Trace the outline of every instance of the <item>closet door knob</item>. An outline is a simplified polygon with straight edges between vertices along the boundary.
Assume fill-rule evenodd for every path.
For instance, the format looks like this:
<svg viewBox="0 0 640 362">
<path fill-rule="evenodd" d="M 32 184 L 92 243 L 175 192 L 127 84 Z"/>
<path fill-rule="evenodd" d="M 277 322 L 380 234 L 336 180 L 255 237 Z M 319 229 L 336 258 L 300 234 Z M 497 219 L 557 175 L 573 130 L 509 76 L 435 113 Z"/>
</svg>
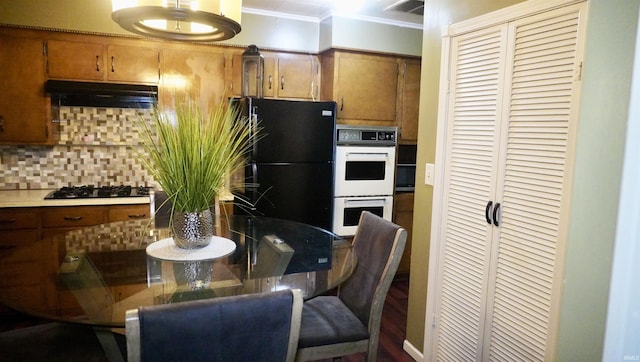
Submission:
<svg viewBox="0 0 640 362">
<path fill-rule="evenodd" d="M 500 217 L 500 213 L 499 215 L 501 205 L 500 203 L 496 203 L 493 213 L 493 224 L 498 227 L 500 223 L 499 219 Z"/>
</svg>

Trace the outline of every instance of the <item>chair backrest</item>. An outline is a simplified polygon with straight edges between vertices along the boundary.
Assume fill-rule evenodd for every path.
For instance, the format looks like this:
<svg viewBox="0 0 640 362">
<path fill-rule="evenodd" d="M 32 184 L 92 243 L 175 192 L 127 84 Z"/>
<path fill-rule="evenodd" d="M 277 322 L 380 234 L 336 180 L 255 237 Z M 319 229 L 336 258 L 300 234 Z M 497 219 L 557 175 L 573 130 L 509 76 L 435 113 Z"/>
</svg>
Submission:
<svg viewBox="0 0 640 362">
<path fill-rule="evenodd" d="M 145 307 L 127 311 L 126 325 L 127 352 L 129 361 L 177 361 L 181 360 L 198 361 L 247 361 L 251 360 L 294 361 L 298 342 L 302 307 L 302 292 L 296 289 L 265 293 L 251 294 Z"/>
<path fill-rule="evenodd" d="M 340 286 L 339 297 L 368 328 L 372 338 L 376 344 L 382 311 L 387 294 L 396 272 L 405 247 L 407 231 L 403 228 L 368 211 L 363 211 L 353 240 L 353 244 L 358 261 L 355 269 L 351 276 Z"/>
</svg>

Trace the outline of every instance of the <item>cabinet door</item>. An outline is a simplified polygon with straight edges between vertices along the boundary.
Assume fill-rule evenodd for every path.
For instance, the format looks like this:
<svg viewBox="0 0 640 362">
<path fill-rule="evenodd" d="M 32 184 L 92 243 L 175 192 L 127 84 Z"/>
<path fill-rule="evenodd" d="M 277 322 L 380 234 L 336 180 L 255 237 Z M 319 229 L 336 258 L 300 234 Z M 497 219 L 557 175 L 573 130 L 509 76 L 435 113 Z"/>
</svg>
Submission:
<svg viewBox="0 0 640 362">
<path fill-rule="evenodd" d="M 434 195 L 443 195 L 441 218 L 434 218 L 434 229 L 441 231 L 437 238 L 442 243 L 439 250 L 438 290 L 440 295 L 435 306 L 437 328 L 434 332 L 437 353 L 445 360 L 482 360 L 476 357 L 482 355 L 483 335 L 491 256 L 492 226 L 486 222 L 485 211 L 490 212 L 494 202 L 497 174 L 500 133 L 500 116 L 506 47 L 506 27 L 499 26 L 456 37 L 451 40 L 449 69 L 451 90 L 447 102 L 449 106 L 446 112 L 446 143 L 444 157 L 438 164 L 443 170 L 442 183 L 434 183 Z"/>
<path fill-rule="evenodd" d="M 413 224 L 413 213 L 414 193 L 401 193 L 394 196 L 394 209 L 393 222 L 407 229 L 407 239 L 406 244 L 400 263 L 398 270 L 398 273 L 409 273 L 410 269 L 411 249 L 411 240 Z"/>
<path fill-rule="evenodd" d="M 483 360 L 502 360 L 518 354 L 528 360 L 554 360 L 552 345 L 556 339 L 556 319 L 560 303 L 562 258 L 567 227 L 565 220 L 569 206 L 566 201 L 571 192 L 572 150 L 577 122 L 578 97 L 580 82 L 578 77 L 582 56 L 581 36 L 586 20 L 583 16 L 586 2 L 515 21 L 509 24 L 510 45 L 506 78 L 504 128 L 502 150 L 496 199 L 502 205 L 498 213 L 502 217 L 499 228 L 495 227 L 488 315 Z"/>
<path fill-rule="evenodd" d="M 420 90 L 421 63 L 419 59 L 403 59 L 401 62 L 401 70 L 399 84 L 399 89 L 397 105 L 398 107 L 398 116 L 399 140 L 402 142 L 416 143 L 418 136 L 418 122 L 419 112 Z"/>
<path fill-rule="evenodd" d="M 338 104 L 338 118 L 342 119 L 387 122 L 391 125 L 396 125 L 396 107 L 398 76 L 398 66 L 396 58 L 358 54 L 337 53 L 336 58 L 336 72 L 334 76 L 335 88 L 334 97 Z"/>
<path fill-rule="evenodd" d="M 80 80 L 101 81 L 105 79 L 105 72 L 104 45 L 96 43 L 54 40 L 47 40 L 47 74 L 49 78 L 74 79 Z"/>
<path fill-rule="evenodd" d="M 287 54 L 278 54 L 278 76 L 276 80 L 277 94 L 279 98 L 288 98 L 311 99 L 317 98 L 317 86 L 316 81 L 318 77 L 319 65 L 316 57 L 311 55 Z"/>
<path fill-rule="evenodd" d="M 205 110 L 225 100 L 225 55 L 220 51 L 198 51 L 186 49 L 164 49 L 162 55 L 162 74 L 159 88 L 161 105 L 173 108 L 174 102 L 186 96 L 200 100 L 200 104 Z"/>
<path fill-rule="evenodd" d="M 134 46 L 109 45 L 107 48 L 107 60 L 108 64 L 107 71 L 107 77 L 108 81 L 142 83 L 149 83 L 151 84 L 158 83 L 159 77 L 159 50 L 155 48 Z"/>
<path fill-rule="evenodd" d="M 51 123 L 51 119 L 47 117 L 47 99 L 44 94 L 43 86 L 45 78 L 44 69 L 43 44 L 41 40 L 18 37 L 0 34 L 0 65 L 0 78 L 2 82 L 2 95 L 0 99 L 0 143 L 26 144 L 31 143 L 54 143 Z"/>
<path fill-rule="evenodd" d="M 264 97 L 276 97 L 277 93 L 278 86 L 277 75 L 277 64 L 278 62 L 277 55 L 268 53 L 264 54 L 264 70 L 265 68 L 263 87 L 263 93 Z"/>
</svg>

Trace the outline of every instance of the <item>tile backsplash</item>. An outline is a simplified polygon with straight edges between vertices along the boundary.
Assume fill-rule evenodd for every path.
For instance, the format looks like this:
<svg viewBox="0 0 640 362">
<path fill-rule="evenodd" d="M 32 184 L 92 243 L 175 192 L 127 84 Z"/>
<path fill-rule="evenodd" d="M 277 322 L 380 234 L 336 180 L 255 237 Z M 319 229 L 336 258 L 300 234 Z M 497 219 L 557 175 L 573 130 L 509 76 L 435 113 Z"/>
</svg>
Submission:
<svg viewBox="0 0 640 362">
<path fill-rule="evenodd" d="M 137 119 L 150 120 L 153 111 L 148 109 L 77 107 L 60 107 L 60 140 L 56 146 L 0 146 L 0 190 L 33 189 L 55 189 L 63 186 L 86 185 L 118 185 L 122 184 L 156 186 L 152 178 L 137 160 L 136 154 L 139 149 L 139 139 L 134 124 Z"/>
</svg>

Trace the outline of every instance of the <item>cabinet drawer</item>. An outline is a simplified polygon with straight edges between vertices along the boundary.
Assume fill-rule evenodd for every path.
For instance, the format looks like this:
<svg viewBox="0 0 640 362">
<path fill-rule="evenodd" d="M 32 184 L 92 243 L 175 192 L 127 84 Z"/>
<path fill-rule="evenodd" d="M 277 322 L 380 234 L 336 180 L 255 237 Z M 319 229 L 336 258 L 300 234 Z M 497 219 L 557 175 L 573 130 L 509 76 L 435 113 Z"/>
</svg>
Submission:
<svg viewBox="0 0 640 362">
<path fill-rule="evenodd" d="M 123 221 L 135 219 L 142 219 L 150 217 L 150 208 L 149 204 L 141 204 L 139 205 L 118 205 L 110 206 L 108 210 L 108 222 Z"/>
<path fill-rule="evenodd" d="M 106 211 L 105 207 L 99 206 L 76 206 L 74 207 L 58 207 L 44 208 L 42 214 L 42 224 L 43 228 L 52 227 L 67 227 L 86 226 L 100 224 L 105 222 L 105 217 Z"/>
<path fill-rule="evenodd" d="M 37 210 L 17 208 L 6 208 L 4 209 L 0 209 L 0 230 L 27 229 L 37 229 L 39 226 L 39 219 Z"/>
</svg>

